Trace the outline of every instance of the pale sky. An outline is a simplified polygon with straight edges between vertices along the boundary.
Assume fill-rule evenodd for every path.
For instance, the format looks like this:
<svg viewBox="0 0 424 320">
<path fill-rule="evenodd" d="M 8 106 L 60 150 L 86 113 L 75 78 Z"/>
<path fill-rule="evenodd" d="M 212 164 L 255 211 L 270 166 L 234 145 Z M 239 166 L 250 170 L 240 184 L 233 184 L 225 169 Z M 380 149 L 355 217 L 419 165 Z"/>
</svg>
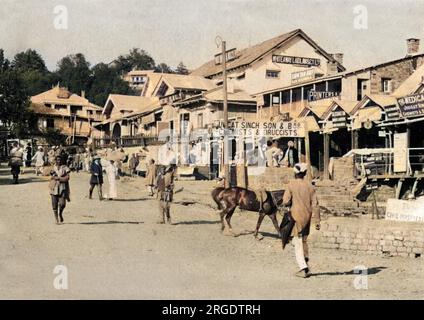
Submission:
<svg viewBox="0 0 424 320">
<path fill-rule="evenodd" d="M 65 55 L 82 52 L 93 65 L 99 62 L 110 62 L 119 55 L 127 53 L 135 46 L 144 49 L 158 62 L 164 62 L 174 67 L 182 60 L 189 68 L 194 68 L 211 59 L 218 51 L 214 39 L 218 34 L 227 41 L 227 46 L 241 49 L 294 29 L 301 28 L 325 50 L 330 53 L 341 52 L 345 53 L 344 64 L 348 69 L 366 66 L 403 57 L 406 53 L 406 39 L 412 37 L 420 38 L 424 49 L 424 0 L 194 0 L 8 0 L 0 0 L 0 48 L 4 49 L 8 58 L 12 58 L 17 52 L 30 48 L 36 49 L 44 58 L 50 70 L 55 69 L 57 61 Z M 368 30 L 354 29 L 354 8 L 358 5 L 365 5 L 368 13 Z M 64 5 L 68 11 L 68 30 L 55 30 L 54 20 L 56 16 L 53 11 L 57 5 Z"/>
</svg>

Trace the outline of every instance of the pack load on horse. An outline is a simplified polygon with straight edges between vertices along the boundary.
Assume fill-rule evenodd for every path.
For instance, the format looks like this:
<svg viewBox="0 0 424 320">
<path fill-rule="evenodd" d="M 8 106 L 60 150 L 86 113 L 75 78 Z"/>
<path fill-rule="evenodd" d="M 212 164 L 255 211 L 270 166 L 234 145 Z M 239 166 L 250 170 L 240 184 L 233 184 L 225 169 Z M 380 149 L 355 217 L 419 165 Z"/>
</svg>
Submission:
<svg viewBox="0 0 424 320">
<path fill-rule="evenodd" d="M 276 230 L 281 237 L 276 215 L 282 202 L 284 191 L 285 190 L 271 191 L 262 190 L 257 192 L 245 188 L 237 187 L 224 188 L 222 187 L 217 187 L 212 191 L 211 195 L 214 201 L 217 205 L 220 211 L 221 225 L 221 233 L 225 228 L 224 218 L 227 223 L 230 232 L 234 234 L 232 230 L 231 222 L 231 218 L 236 208 L 238 207 L 243 210 L 249 211 L 258 212 L 259 216 L 256 228 L 254 232 L 255 239 L 257 237 L 261 224 L 265 216 L 269 216 Z"/>
</svg>

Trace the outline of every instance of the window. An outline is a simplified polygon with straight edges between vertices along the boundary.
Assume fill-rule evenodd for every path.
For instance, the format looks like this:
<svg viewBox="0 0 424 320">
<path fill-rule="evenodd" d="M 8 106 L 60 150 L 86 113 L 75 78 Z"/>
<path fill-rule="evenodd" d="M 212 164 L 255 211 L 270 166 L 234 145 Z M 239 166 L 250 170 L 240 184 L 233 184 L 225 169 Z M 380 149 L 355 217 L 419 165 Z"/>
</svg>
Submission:
<svg viewBox="0 0 424 320">
<path fill-rule="evenodd" d="M 54 119 L 46 119 L 46 128 L 54 128 Z"/>
<path fill-rule="evenodd" d="M 197 117 L 197 124 L 198 128 L 203 128 L 203 113 L 199 113 Z"/>
<path fill-rule="evenodd" d="M 382 78 L 381 81 L 381 91 L 385 93 L 391 93 L 392 91 L 392 80 L 388 78 Z"/>
<path fill-rule="evenodd" d="M 266 78 L 279 78 L 280 72 L 281 71 L 273 70 L 266 70 Z"/>
<path fill-rule="evenodd" d="M 168 86 L 164 81 L 160 86 L 157 92 L 156 96 L 160 97 L 165 96 L 168 89 Z"/>
</svg>

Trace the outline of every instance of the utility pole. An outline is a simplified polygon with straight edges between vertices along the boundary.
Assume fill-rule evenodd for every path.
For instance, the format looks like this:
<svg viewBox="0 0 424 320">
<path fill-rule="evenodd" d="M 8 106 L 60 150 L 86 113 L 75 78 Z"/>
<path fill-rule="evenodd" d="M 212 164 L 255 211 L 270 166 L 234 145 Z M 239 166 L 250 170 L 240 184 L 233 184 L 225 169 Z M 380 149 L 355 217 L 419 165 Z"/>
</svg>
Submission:
<svg viewBox="0 0 424 320">
<path fill-rule="evenodd" d="M 223 150 L 224 158 L 224 166 L 225 186 L 226 188 L 230 187 L 230 176 L 228 158 L 229 149 L 228 136 L 228 103 L 227 84 L 226 55 L 226 41 L 223 40 L 221 43 L 222 47 L 222 53 L 223 75 L 223 96 L 224 130 L 224 146 Z"/>
</svg>

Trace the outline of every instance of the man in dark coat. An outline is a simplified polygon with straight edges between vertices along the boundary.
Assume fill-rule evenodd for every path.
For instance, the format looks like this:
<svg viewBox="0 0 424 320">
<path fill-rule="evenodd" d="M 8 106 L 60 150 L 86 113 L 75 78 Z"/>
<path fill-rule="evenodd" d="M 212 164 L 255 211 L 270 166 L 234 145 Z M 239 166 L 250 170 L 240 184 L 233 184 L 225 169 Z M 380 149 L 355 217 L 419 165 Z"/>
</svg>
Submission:
<svg viewBox="0 0 424 320">
<path fill-rule="evenodd" d="M 56 163 L 50 173 L 51 178 L 49 186 L 52 203 L 56 224 L 60 224 L 64 222 L 63 216 L 63 212 L 66 206 L 66 202 L 70 200 L 70 189 L 69 185 L 70 171 L 63 158 L 57 155 L 56 159 Z"/>
<path fill-rule="evenodd" d="M 11 168 L 11 172 L 13 177 L 13 183 L 18 185 L 18 181 L 20 172 L 20 168 L 23 164 L 23 151 L 21 147 L 19 146 L 18 142 L 14 142 L 12 146 L 12 148 L 10 152 L 10 157 L 9 164 Z"/>
<path fill-rule="evenodd" d="M 96 155 L 93 159 L 90 170 L 91 172 L 90 184 L 89 195 L 89 199 L 92 199 L 92 194 L 95 186 L 99 187 L 98 188 L 99 194 L 99 201 L 103 200 L 102 194 L 103 174 L 103 169 L 101 164 L 100 157 Z"/>
<path fill-rule="evenodd" d="M 159 218 L 158 223 L 163 224 L 166 218 L 167 223 L 171 225 L 170 206 L 173 199 L 174 179 L 175 173 L 174 166 L 169 166 L 165 169 L 161 168 L 157 177 L 156 185 L 158 193 L 157 194 L 159 201 Z"/>
</svg>

